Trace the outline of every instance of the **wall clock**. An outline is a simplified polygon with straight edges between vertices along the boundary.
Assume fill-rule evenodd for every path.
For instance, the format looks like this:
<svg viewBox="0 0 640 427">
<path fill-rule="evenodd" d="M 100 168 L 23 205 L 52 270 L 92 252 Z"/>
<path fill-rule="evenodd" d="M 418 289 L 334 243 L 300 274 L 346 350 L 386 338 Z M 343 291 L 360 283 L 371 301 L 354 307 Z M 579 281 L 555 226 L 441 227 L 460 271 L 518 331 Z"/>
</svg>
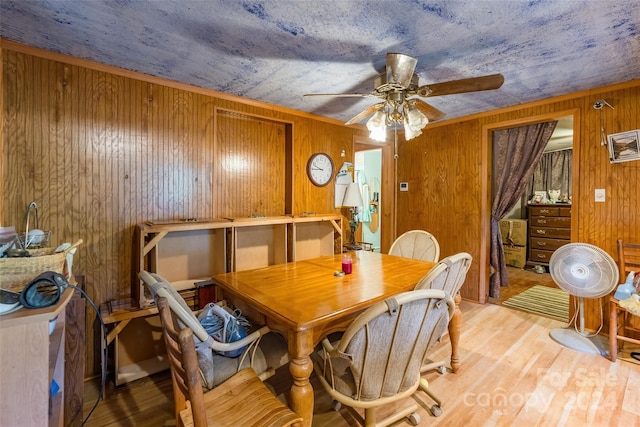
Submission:
<svg viewBox="0 0 640 427">
<path fill-rule="evenodd" d="M 333 162 L 330 156 L 324 153 L 316 153 L 311 155 L 307 164 L 307 173 L 309 178 L 314 185 L 322 187 L 328 184 L 332 180 L 334 167 Z"/>
</svg>

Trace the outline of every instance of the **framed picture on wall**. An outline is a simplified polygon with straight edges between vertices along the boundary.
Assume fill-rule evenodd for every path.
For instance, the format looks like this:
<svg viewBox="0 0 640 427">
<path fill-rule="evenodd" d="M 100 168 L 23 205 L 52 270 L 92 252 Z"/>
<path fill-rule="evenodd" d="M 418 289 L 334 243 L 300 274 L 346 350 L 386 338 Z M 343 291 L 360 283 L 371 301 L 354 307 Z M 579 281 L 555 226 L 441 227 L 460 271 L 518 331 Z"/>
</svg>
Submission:
<svg viewBox="0 0 640 427">
<path fill-rule="evenodd" d="M 640 160 L 640 130 L 635 130 L 631 131 L 623 132 L 620 133 L 608 135 L 608 144 L 611 163 L 615 163 L 636 160 Z"/>
</svg>

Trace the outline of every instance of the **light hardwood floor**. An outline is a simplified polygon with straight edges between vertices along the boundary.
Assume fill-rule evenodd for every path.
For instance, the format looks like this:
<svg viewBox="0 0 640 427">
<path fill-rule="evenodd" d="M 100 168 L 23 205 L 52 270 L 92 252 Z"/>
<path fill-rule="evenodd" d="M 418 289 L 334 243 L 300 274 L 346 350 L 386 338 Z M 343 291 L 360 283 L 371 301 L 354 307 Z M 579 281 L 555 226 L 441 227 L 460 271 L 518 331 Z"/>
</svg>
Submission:
<svg viewBox="0 0 640 427">
<path fill-rule="evenodd" d="M 518 311 L 495 304 L 480 305 L 463 301 L 461 307 L 463 314 L 463 328 L 460 342 L 461 368 L 457 374 L 425 373 L 432 389 L 443 401 L 443 414 L 437 418 L 430 415 L 426 409 L 420 409 L 421 425 L 430 426 L 598 426 L 640 426 L 640 365 L 620 360 L 613 364 L 606 357 L 585 354 L 564 348 L 549 338 L 549 329 L 566 326 L 563 322 Z M 173 411 L 172 392 L 168 373 L 162 373 L 116 388 L 110 385 L 106 400 L 100 403 L 87 424 L 91 426 L 172 426 Z M 313 425 L 337 427 L 357 425 L 346 409 L 335 412 L 330 409 L 330 400 L 314 382 L 316 397 Z M 85 386 L 85 415 L 92 406 L 97 396 L 97 383 L 91 382 Z M 448 359 L 450 352 L 446 336 L 432 351 L 434 360 Z M 285 372 L 275 383 L 276 389 L 287 389 L 289 375 Z M 397 425 L 409 425 L 405 420 Z M 279 396 L 284 400 L 286 393 Z"/>
<path fill-rule="evenodd" d="M 491 302 L 500 303 L 536 285 L 558 288 L 549 273 L 538 274 L 528 268 L 526 269 L 521 269 L 507 266 L 507 270 L 509 278 L 509 286 L 501 288 L 499 301 L 491 299 Z"/>
</svg>

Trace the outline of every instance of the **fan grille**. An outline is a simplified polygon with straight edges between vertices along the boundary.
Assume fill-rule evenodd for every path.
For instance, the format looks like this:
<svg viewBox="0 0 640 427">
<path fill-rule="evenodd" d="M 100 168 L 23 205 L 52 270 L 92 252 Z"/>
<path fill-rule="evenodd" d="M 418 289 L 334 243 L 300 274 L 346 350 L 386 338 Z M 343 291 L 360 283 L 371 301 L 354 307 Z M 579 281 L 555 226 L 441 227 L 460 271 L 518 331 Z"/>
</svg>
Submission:
<svg viewBox="0 0 640 427">
<path fill-rule="evenodd" d="M 610 255 L 598 247 L 584 243 L 569 243 L 556 250 L 552 255 L 549 262 L 550 274 L 557 285 L 571 294 L 579 297 L 598 298 L 609 294 L 618 283 L 619 275 L 617 265 Z"/>
</svg>

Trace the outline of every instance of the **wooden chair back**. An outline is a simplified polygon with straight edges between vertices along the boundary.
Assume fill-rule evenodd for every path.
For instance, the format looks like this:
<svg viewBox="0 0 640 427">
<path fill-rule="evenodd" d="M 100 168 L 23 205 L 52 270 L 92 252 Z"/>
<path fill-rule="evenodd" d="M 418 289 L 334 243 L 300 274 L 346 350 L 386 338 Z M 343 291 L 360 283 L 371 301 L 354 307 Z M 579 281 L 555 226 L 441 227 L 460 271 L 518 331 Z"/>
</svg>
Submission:
<svg viewBox="0 0 640 427">
<path fill-rule="evenodd" d="M 620 282 L 624 282 L 630 271 L 633 271 L 640 274 L 640 244 L 630 243 L 624 243 L 622 238 L 617 240 L 618 258 L 618 262 L 620 277 Z"/>
<path fill-rule="evenodd" d="M 166 297 L 158 297 L 157 302 L 161 320 L 164 339 L 173 379 L 174 396 L 182 401 L 178 418 L 183 426 L 205 427 L 214 425 L 225 426 L 289 426 L 301 424 L 302 419 L 278 400 L 263 383 L 252 368 L 247 368 L 240 371 L 214 389 L 204 392 L 198 362 L 193 331 L 188 327 L 184 327 L 178 333 L 179 325 Z M 238 410 L 242 407 L 251 407 L 251 410 Z"/>
<path fill-rule="evenodd" d="M 181 401 L 180 404 L 176 404 L 177 416 L 179 420 L 179 413 L 187 407 L 186 401 L 190 402 L 195 426 L 206 426 L 206 412 L 204 403 L 202 386 L 193 337 L 193 333 L 190 328 L 185 328 L 178 332 L 177 322 L 165 297 L 161 297 L 157 300 L 167 354 L 170 366 L 174 391 L 174 398 Z M 185 344 L 189 340 L 192 345 Z"/>
</svg>

